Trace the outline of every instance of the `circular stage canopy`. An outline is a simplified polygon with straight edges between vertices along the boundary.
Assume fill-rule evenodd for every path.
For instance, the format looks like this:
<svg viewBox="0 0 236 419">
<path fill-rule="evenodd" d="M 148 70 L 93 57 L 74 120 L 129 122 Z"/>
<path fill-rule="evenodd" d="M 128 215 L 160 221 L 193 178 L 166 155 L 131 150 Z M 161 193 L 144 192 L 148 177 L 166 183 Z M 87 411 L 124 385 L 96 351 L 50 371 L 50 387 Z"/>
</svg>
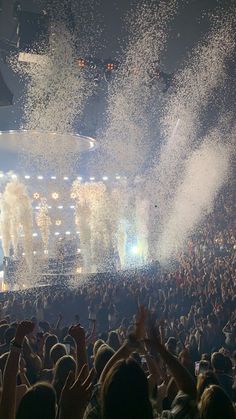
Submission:
<svg viewBox="0 0 236 419">
<path fill-rule="evenodd" d="M 8 131 L 0 131 L 0 150 L 14 154 L 18 154 L 22 152 L 31 154 L 36 146 L 37 149 L 40 143 L 42 146 L 45 142 L 46 147 L 50 147 L 50 142 L 55 154 L 59 153 L 62 145 L 72 152 L 77 154 L 95 149 L 96 143 L 93 138 L 85 136 L 78 134 L 50 132 L 45 131 L 21 130 L 10 130 Z"/>
</svg>

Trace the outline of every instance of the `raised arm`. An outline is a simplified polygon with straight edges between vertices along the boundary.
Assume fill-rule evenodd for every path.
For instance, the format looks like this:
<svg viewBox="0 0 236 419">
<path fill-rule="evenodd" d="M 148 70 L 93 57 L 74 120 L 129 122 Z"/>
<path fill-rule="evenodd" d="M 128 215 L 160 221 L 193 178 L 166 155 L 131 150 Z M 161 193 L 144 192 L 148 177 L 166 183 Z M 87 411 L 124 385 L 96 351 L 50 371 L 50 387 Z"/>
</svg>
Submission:
<svg viewBox="0 0 236 419">
<path fill-rule="evenodd" d="M 16 332 L 15 338 L 12 342 L 12 344 L 6 365 L 3 377 L 3 386 L 2 397 L 0 405 L 0 419 L 15 419 L 16 392 L 17 376 L 18 371 L 19 359 L 21 354 L 22 346 L 25 336 L 33 331 L 34 325 L 32 322 L 24 321 L 18 325 Z"/>
<path fill-rule="evenodd" d="M 75 341 L 76 345 L 77 368 L 77 376 L 79 375 L 84 365 L 87 367 L 85 367 L 86 371 L 86 374 L 88 374 L 88 370 L 87 366 L 88 364 L 86 346 L 85 330 L 84 329 L 80 324 L 78 324 L 74 326 L 71 326 L 69 330 L 69 334 L 72 336 Z"/>
<path fill-rule="evenodd" d="M 175 356 L 170 353 L 160 341 L 159 334 L 153 326 L 150 330 L 150 341 L 153 348 L 159 353 L 166 364 L 172 375 L 179 389 L 185 393 L 193 398 L 196 398 L 196 387 L 194 382 L 190 374 L 187 370 L 178 360 Z"/>
</svg>

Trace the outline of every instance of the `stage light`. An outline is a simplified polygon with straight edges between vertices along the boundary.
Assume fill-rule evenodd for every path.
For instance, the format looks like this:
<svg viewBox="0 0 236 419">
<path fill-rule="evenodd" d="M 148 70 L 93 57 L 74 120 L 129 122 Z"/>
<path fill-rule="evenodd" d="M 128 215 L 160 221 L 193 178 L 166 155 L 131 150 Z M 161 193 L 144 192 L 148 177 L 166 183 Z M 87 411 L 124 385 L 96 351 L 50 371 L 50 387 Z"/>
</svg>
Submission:
<svg viewBox="0 0 236 419">
<path fill-rule="evenodd" d="M 38 206 L 36 206 L 35 209 L 38 210 L 41 208 Z"/>
<path fill-rule="evenodd" d="M 13 179 L 17 179 L 17 175 L 15 174 L 14 174 L 10 177 Z"/>
<path fill-rule="evenodd" d="M 76 269 L 76 273 L 78 274 L 82 273 L 82 268 L 81 267 Z"/>
<path fill-rule="evenodd" d="M 46 255 L 48 254 L 48 250 L 46 248 L 44 251 L 45 256 Z"/>
<path fill-rule="evenodd" d="M 37 192 L 36 191 L 33 195 L 33 197 L 36 201 L 37 200 L 40 198 L 40 194 Z"/>
<path fill-rule="evenodd" d="M 40 175 L 38 176 L 37 177 L 38 180 L 43 180 L 43 176 Z"/>
<path fill-rule="evenodd" d="M 33 251 L 33 254 L 36 255 L 38 253 L 35 251 Z"/>
<path fill-rule="evenodd" d="M 94 181 L 95 179 L 95 177 L 90 177 L 90 181 Z"/>
<path fill-rule="evenodd" d="M 78 235 L 81 233 L 78 231 L 75 233 Z"/>
<path fill-rule="evenodd" d="M 116 180 L 119 180 L 121 177 L 117 175 L 116 178 Z"/>
<path fill-rule="evenodd" d="M 33 237 L 37 237 L 38 235 L 38 233 L 33 233 L 32 235 Z"/>
<path fill-rule="evenodd" d="M 58 205 L 58 209 L 63 209 L 63 206 L 61 204 L 59 207 Z"/>
<path fill-rule="evenodd" d="M 77 250 L 78 255 L 79 254 L 81 253 L 81 249 L 79 247 Z"/>
<path fill-rule="evenodd" d="M 29 175 L 25 175 L 24 178 L 26 179 L 30 179 L 30 176 Z"/>
<path fill-rule="evenodd" d="M 59 236 L 61 234 L 59 232 L 55 232 L 54 234 L 55 236 Z"/>
<path fill-rule="evenodd" d="M 57 200 L 59 198 L 59 194 L 57 192 L 53 192 L 52 195 L 51 195 L 54 200 Z"/>
<path fill-rule="evenodd" d="M 59 219 L 58 219 L 55 221 L 55 225 L 60 226 L 62 223 L 63 222 Z"/>
<path fill-rule="evenodd" d="M 22 256 L 25 256 L 25 252 L 24 253 L 23 251 Z"/>
<path fill-rule="evenodd" d="M 56 180 L 56 176 L 51 176 L 52 181 L 53 180 Z"/>
<path fill-rule="evenodd" d="M 134 245 L 131 249 L 131 253 L 134 255 L 139 255 L 141 250 L 139 246 L 138 245 Z"/>
<path fill-rule="evenodd" d="M 78 179 L 76 180 L 82 181 L 82 177 L 80 176 L 76 178 Z"/>
<path fill-rule="evenodd" d="M 70 209 L 74 209 L 75 207 L 76 206 L 72 205 L 71 204 Z"/>
<path fill-rule="evenodd" d="M 0 173 L 0 178 L 3 178 L 4 176 L 4 174 L 2 173 Z"/>
<path fill-rule="evenodd" d="M 70 231 L 65 231 L 67 232 L 64 234 L 69 235 L 72 233 Z"/>
<path fill-rule="evenodd" d="M 108 177 L 107 176 L 103 176 L 103 178 L 101 178 L 105 181 L 109 180 L 108 179 Z"/>
<path fill-rule="evenodd" d="M 62 179 L 67 180 L 68 180 L 70 179 L 66 176 Z"/>
</svg>

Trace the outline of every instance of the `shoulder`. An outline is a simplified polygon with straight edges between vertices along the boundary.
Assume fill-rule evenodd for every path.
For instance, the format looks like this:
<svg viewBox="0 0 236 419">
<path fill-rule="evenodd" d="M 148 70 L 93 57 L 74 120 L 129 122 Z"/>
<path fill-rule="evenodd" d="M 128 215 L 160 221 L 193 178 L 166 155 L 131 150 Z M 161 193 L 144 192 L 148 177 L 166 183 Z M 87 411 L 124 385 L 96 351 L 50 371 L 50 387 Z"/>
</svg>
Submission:
<svg viewBox="0 0 236 419">
<path fill-rule="evenodd" d="M 179 391 L 177 395 L 172 404 L 171 409 L 170 411 L 163 411 L 162 414 L 161 418 L 164 419 L 164 418 L 169 419 L 197 419 L 199 418 L 197 406 L 196 401 L 194 400 L 188 395 L 180 391 Z"/>
</svg>

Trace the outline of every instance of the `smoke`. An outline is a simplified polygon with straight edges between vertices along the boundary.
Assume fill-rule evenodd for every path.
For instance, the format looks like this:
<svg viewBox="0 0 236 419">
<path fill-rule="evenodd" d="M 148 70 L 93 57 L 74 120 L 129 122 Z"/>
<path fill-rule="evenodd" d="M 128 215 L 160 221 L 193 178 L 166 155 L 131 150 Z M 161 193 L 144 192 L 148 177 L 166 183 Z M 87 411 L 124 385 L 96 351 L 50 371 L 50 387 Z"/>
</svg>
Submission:
<svg viewBox="0 0 236 419">
<path fill-rule="evenodd" d="M 224 146 L 215 142 L 216 137 L 218 133 L 216 131 L 211 134 L 210 138 L 204 140 L 201 146 L 195 151 L 191 155 L 186 162 L 182 182 L 177 189 L 170 213 L 163 232 L 158 243 L 158 252 L 160 261 L 165 262 L 170 258 L 175 256 L 179 250 L 182 250 L 187 239 L 204 216 L 213 209 L 214 201 L 219 191 L 227 179 L 230 167 L 230 147 Z"/>
<path fill-rule="evenodd" d="M 130 17 L 128 21 L 130 35 L 128 45 L 123 54 L 122 64 L 117 72 L 114 80 L 109 87 L 108 95 L 107 120 L 106 127 L 101 136 L 102 152 L 108 156 L 108 160 L 102 162 L 103 168 L 107 174 L 111 170 L 134 177 L 144 167 L 150 152 L 153 135 L 153 122 L 156 105 L 157 92 L 152 89 L 151 75 L 154 70 L 154 61 L 159 63 L 161 54 L 165 47 L 167 35 L 167 28 L 176 11 L 176 0 L 157 2 L 153 1 L 140 3 Z"/>
<path fill-rule="evenodd" d="M 17 248 L 20 235 L 23 235 L 23 242 L 26 261 L 30 268 L 32 265 L 32 232 L 33 234 L 32 210 L 31 201 L 28 195 L 25 185 L 16 179 L 8 183 L 7 184 L 1 198 L 1 225 L 2 237 L 4 256 L 9 256 L 10 244 L 12 243 L 15 255 L 17 256 Z"/>
<path fill-rule="evenodd" d="M 153 168 L 147 175 L 147 193 L 150 197 L 152 211 L 150 219 L 150 247 L 153 253 L 152 257 L 157 258 L 156 244 L 160 234 L 164 234 L 176 197 L 176 191 L 183 180 L 182 174 L 185 169 L 186 160 L 200 142 L 200 135 L 203 125 L 206 132 L 207 128 L 204 112 L 209 113 L 210 107 L 217 102 L 219 93 L 228 77 L 227 68 L 227 61 L 232 55 L 235 45 L 232 15 L 227 15 L 216 23 L 206 38 L 198 44 L 185 65 L 176 76 L 174 91 L 168 96 L 161 123 L 163 143 Z M 217 141 L 221 141 L 226 137 L 218 132 Z M 224 113 L 224 108 L 218 111 L 218 120 Z"/>
<path fill-rule="evenodd" d="M 44 249 L 47 250 L 48 248 L 49 239 L 50 231 L 50 227 L 52 223 L 51 219 L 48 213 L 48 208 L 47 201 L 43 198 L 40 203 L 39 210 L 37 214 L 36 215 L 36 223 L 39 228 L 44 246 Z"/>
</svg>

